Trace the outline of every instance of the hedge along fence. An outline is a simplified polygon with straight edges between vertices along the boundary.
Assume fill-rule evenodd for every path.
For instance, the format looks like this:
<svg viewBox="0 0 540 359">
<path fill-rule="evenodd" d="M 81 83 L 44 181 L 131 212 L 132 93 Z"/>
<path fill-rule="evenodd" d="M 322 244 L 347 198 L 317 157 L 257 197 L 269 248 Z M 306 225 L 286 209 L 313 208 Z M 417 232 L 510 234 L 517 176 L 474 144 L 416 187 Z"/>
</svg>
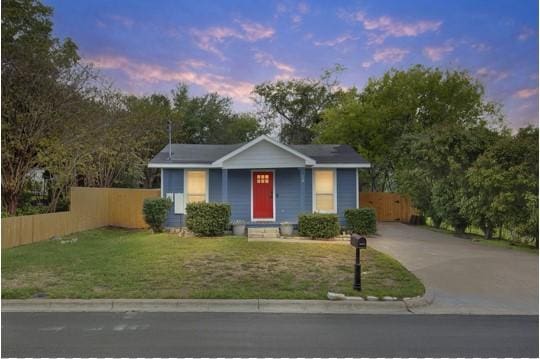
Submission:
<svg viewBox="0 0 540 359">
<path fill-rule="evenodd" d="M 1 222 L 2 248 L 8 248 L 49 239 L 55 236 L 61 236 L 81 231 L 110 225 L 128 228 L 148 228 L 143 218 L 142 209 L 142 204 L 145 198 L 160 197 L 160 189 L 132 189 L 72 187 L 70 194 L 70 211 L 35 215 L 2 218 Z"/>
</svg>

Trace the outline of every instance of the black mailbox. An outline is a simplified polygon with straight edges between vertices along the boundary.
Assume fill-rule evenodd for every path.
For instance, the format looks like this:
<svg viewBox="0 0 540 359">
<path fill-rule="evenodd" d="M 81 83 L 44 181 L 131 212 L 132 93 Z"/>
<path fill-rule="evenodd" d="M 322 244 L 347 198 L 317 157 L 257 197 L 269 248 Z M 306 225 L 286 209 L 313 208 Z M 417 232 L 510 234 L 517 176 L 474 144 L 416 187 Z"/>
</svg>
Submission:
<svg viewBox="0 0 540 359">
<path fill-rule="evenodd" d="M 353 247 L 361 249 L 365 249 L 367 247 L 367 243 L 366 238 L 358 234 L 354 234 L 356 233 L 352 234 L 350 239 L 350 243 Z"/>
<path fill-rule="evenodd" d="M 360 249 L 364 249 L 367 247 L 367 243 L 366 238 L 358 234 L 355 233 L 351 234 L 350 243 L 356 250 L 356 257 L 354 271 L 354 280 L 353 289 L 361 291 L 361 270 L 360 253 Z"/>
</svg>

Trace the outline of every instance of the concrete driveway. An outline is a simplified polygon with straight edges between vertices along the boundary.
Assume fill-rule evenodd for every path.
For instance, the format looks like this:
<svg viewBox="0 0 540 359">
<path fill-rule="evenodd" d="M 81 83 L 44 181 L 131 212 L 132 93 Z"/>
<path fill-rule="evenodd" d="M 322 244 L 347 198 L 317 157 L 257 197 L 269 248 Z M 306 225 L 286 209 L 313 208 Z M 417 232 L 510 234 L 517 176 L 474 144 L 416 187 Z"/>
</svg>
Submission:
<svg viewBox="0 0 540 359">
<path fill-rule="evenodd" d="M 538 314 L 539 293 L 538 284 L 538 256 L 531 253 L 476 243 L 469 240 L 419 227 L 396 223 L 378 223 L 379 235 L 368 239 L 368 245 L 395 258 L 421 279 L 426 288 L 426 295 L 433 298 L 433 304 L 426 307 L 413 309 L 415 313 L 501 314 Z"/>
</svg>

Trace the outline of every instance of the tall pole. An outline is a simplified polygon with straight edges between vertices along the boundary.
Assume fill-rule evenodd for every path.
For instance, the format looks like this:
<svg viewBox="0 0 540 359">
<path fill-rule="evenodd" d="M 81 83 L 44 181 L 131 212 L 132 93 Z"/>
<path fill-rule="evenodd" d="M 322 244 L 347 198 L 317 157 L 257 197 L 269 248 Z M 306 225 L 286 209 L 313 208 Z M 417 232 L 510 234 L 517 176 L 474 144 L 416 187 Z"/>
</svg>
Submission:
<svg viewBox="0 0 540 359">
<path fill-rule="evenodd" d="M 172 123 L 170 119 L 168 122 L 168 126 L 169 144 L 169 149 L 168 160 L 171 160 L 172 158 Z"/>
<path fill-rule="evenodd" d="M 356 258 L 355 265 L 354 280 L 354 284 L 353 289 L 356 290 L 361 291 L 361 272 L 360 253 L 360 248 L 356 248 Z"/>
</svg>

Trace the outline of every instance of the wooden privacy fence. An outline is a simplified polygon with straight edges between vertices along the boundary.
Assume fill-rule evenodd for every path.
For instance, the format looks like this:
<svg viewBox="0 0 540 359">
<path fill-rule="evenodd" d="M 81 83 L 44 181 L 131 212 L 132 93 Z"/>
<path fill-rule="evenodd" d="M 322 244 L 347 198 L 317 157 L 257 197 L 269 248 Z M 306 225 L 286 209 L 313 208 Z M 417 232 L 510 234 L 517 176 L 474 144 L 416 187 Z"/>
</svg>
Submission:
<svg viewBox="0 0 540 359">
<path fill-rule="evenodd" d="M 2 248 L 8 248 L 49 239 L 55 236 L 61 236 L 76 232 L 110 225 L 128 228 L 147 228 L 142 213 L 142 205 L 145 198 L 160 197 L 160 189 L 137 189 L 103 188 L 72 187 L 70 194 L 70 211 L 36 215 L 2 218 L 1 222 Z"/>
<path fill-rule="evenodd" d="M 411 215 L 415 215 L 419 212 L 412 206 L 409 198 L 398 193 L 376 192 L 360 192 L 360 197 L 359 199 L 360 207 L 374 208 L 376 211 L 378 221 L 392 221 L 409 222 Z"/>
</svg>

